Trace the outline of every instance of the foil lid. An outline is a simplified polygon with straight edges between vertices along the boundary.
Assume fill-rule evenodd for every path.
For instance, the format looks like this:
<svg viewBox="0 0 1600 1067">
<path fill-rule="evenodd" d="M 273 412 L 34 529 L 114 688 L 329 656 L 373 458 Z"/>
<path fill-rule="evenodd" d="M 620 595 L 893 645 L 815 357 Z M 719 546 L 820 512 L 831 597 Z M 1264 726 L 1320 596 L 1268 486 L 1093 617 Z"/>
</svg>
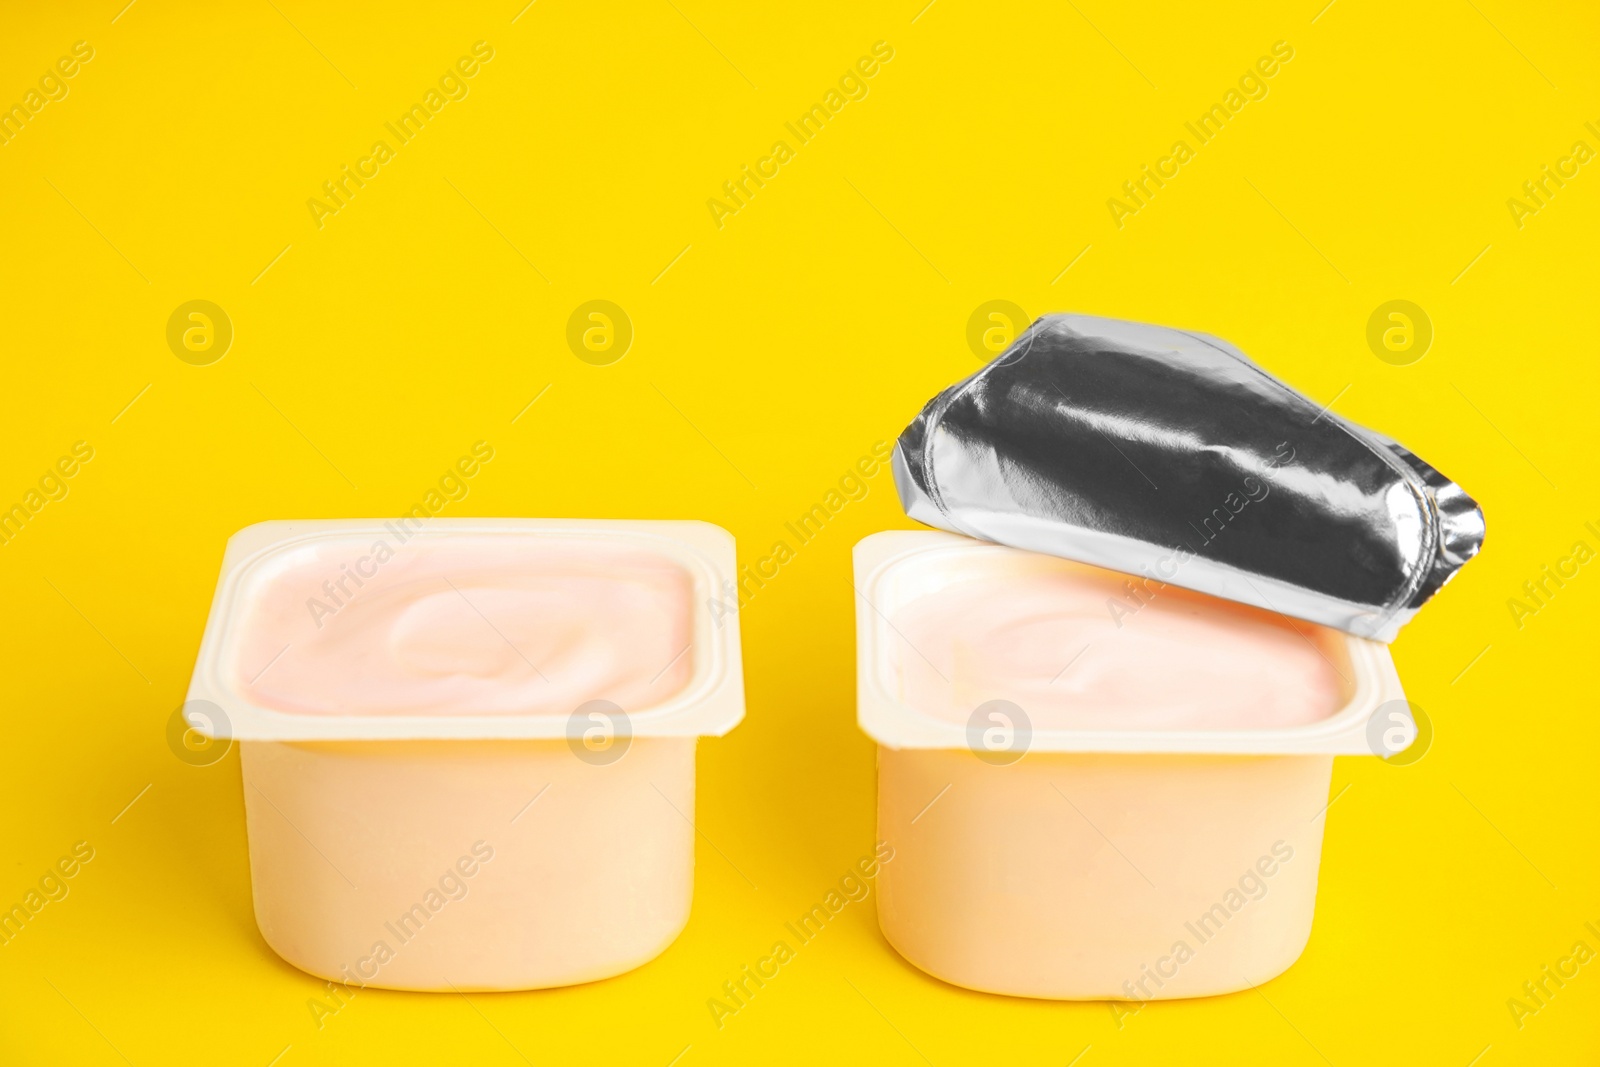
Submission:
<svg viewBox="0 0 1600 1067">
<path fill-rule="evenodd" d="M 932 399 L 900 436 L 892 462 L 897 489 L 908 516 L 943 530 L 1142 576 L 1151 591 L 1169 583 L 1386 642 L 1481 548 L 1485 530 L 1483 512 L 1461 488 L 1399 444 L 1321 407 L 1271 376 L 1225 340 L 1175 329 L 1080 315 L 1050 315 L 1037 320 L 1003 355 Z"/>
</svg>

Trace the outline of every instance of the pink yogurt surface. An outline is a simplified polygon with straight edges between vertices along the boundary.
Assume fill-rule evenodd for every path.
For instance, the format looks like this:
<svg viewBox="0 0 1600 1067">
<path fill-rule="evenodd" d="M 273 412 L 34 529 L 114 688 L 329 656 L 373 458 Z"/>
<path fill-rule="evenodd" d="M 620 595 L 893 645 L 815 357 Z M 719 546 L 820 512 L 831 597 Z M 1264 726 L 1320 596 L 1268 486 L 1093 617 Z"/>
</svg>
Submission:
<svg viewBox="0 0 1600 1067">
<path fill-rule="evenodd" d="M 891 654 L 898 669 L 904 701 L 914 710 L 939 719 L 964 722 L 981 703 L 1006 699 L 1020 706 L 1038 729 L 1225 730 L 1297 726 L 1325 719 L 1345 704 L 1349 669 L 1321 627 L 1152 581 L 1142 603 L 1129 595 L 1128 576 L 1064 562 L 1059 569 L 968 578 L 911 601 L 892 614 Z"/>
<path fill-rule="evenodd" d="M 659 704 L 684 688 L 693 676 L 693 579 L 683 567 L 667 556 L 604 540 L 516 534 L 461 535 L 321 540 L 261 564 L 240 627 L 234 669 L 240 691 L 265 707 L 302 714 L 375 715 L 501 714 L 566 715 L 588 700 L 605 699 L 632 713 Z"/>
</svg>

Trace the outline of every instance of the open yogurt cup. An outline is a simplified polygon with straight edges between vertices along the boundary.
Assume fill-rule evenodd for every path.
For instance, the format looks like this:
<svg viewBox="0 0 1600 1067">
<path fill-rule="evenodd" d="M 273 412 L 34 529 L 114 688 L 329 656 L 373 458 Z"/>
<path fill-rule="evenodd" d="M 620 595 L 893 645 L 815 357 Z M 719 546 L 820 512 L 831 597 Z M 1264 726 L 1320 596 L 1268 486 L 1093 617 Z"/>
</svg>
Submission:
<svg viewBox="0 0 1600 1067">
<path fill-rule="evenodd" d="M 855 547 L 859 724 L 878 744 L 878 832 L 897 857 L 879 873 L 879 923 L 886 938 L 910 963 L 947 982 L 983 991 L 1036 998 L 1148 1000 L 1217 994 L 1247 988 L 1283 972 L 1299 957 L 1310 935 L 1333 756 L 1377 754 L 1369 739 L 1375 714 L 1404 697 L 1386 645 L 1071 561 L 928 530 L 869 535 Z M 1079 596 L 1082 615 L 1051 615 L 1057 594 Z"/>
<path fill-rule="evenodd" d="M 693 895 L 695 738 L 726 734 L 744 715 L 738 619 L 713 617 L 710 607 L 736 572 L 733 538 L 703 521 L 437 519 L 284 521 L 249 526 L 230 539 L 184 712 L 191 730 L 240 743 L 255 914 L 265 941 L 290 964 L 345 985 L 421 990 L 510 990 L 574 984 L 622 973 L 658 956 L 686 925 Z"/>
</svg>

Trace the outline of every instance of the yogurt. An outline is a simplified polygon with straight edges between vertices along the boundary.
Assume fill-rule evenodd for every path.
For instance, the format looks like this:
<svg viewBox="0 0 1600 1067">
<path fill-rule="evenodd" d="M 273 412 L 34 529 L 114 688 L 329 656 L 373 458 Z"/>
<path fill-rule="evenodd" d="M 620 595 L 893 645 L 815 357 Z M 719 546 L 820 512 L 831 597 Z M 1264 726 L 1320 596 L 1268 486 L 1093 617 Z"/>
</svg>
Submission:
<svg viewBox="0 0 1600 1067">
<path fill-rule="evenodd" d="M 310 715 L 567 714 L 589 700 L 605 699 L 630 712 L 662 703 L 682 690 L 692 676 L 693 582 L 682 566 L 664 555 L 604 542 L 520 534 L 415 538 L 404 543 L 333 540 L 304 546 L 272 562 L 256 579 L 254 602 L 241 621 L 233 681 L 253 702 L 276 710 Z"/>
<path fill-rule="evenodd" d="M 1322 628 L 1227 601 L 1070 562 L 1035 558 L 1026 571 L 999 571 L 957 581 L 907 603 L 892 614 L 893 627 L 902 639 L 894 653 L 905 703 L 937 719 L 965 722 L 976 706 L 991 699 L 1009 700 L 1025 710 L 1036 729 L 1115 729 L 1138 730 L 1279 728 L 1316 722 L 1333 714 L 1345 703 L 1345 678 L 1328 652 Z"/>
<path fill-rule="evenodd" d="M 1385 644 L 1082 564 L 933 531 L 890 531 L 869 536 L 855 547 L 858 721 L 878 746 L 878 837 L 895 852 L 878 874 L 878 920 L 886 940 L 912 964 L 949 983 L 992 993 L 1063 1000 L 1179 998 L 1250 989 L 1293 965 L 1311 934 L 1334 755 L 1374 755 L 1374 730 L 1391 724 L 1405 697 Z"/>
<path fill-rule="evenodd" d="M 255 918 L 265 944 L 296 967 L 325 979 L 328 1011 L 363 987 L 460 992 L 546 988 L 594 981 L 638 967 L 661 953 L 689 922 L 694 883 L 697 744 L 734 728 L 745 712 L 738 618 L 715 618 L 715 596 L 737 578 L 734 539 L 723 529 L 698 521 L 437 517 L 419 529 L 377 519 L 271 521 L 242 529 L 229 540 L 185 705 L 167 726 L 174 753 L 193 762 L 192 734 L 226 742 L 200 750 L 220 758 L 237 742 Z"/>
</svg>

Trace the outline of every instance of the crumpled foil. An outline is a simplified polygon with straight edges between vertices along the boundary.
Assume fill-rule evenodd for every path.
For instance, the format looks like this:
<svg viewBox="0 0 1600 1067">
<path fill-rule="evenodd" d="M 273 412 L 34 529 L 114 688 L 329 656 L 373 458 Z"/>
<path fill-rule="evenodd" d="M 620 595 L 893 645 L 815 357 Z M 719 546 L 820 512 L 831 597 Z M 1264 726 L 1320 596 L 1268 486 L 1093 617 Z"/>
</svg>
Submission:
<svg viewBox="0 0 1600 1067">
<path fill-rule="evenodd" d="M 1056 555 L 1233 600 L 1385 642 L 1480 549 L 1485 531 L 1483 512 L 1461 488 L 1393 440 L 1342 418 L 1278 381 L 1226 341 L 1198 333 L 1083 315 L 1049 315 L 1038 320 L 1000 357 L 932 399 L 901 435 L 892 461 L 897 488 L 908 516 L 932 526 L 1017 548 Z"/>
</svg>

